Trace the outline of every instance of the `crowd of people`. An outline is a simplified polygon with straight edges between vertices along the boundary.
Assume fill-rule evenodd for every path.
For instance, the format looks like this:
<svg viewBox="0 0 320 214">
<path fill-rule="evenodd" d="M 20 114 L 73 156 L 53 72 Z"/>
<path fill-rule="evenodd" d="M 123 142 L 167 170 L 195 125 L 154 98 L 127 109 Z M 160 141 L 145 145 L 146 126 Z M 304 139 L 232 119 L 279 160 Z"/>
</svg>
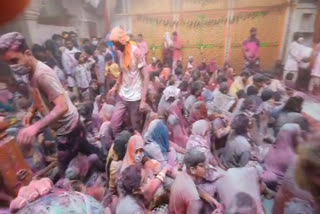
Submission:
<svg viewBox="0 0 320 214">
<path fill-rule="evenodd" d="M 15 212 L 23 214 L 35 213 L 124 214 L 156 213 L 183 214 L 209 213 L 244 214 L 261 214 L 270 212 L 264 202 L 271 201 L 273 205 L 272 212 L 276 214 L 306 214 L 319 213 L 320 195 L 320 154 L 319 137 L 302 111 L 304 99 L 302 94 L 293 90 L 296 72 L 293 68 L 277 69 L 267 72 L 260 69 L 259 44 L 256 27 L 251 29 L 249 38 L 243 42 L 244 70 L 237 73 L 228 62 L 219 68 L 214 58 L 208 63 L 204 60 L 198 64 L 190 55 L 186 66 L 182 62 L 182 43 L 177 33 L 165 33 L 162 59 L 152 58 L 151 63 L 147 64 L 149 48 L 141 33 L 136 39 L 120 27 L 115 27 L 104 39 L 96 38 L 80 40 L 75 32 L 65 32 L 61 35 L 55 34 L 42 45 L 38 44 L 29 47 L 23 35 L 17 32 L 8 33 L 0 36 L 0 57 L 9 66 L 15 81 L 1 82 L 0 95 L 1 122 L 12 119 L 16 121 L 7 131 L 9 135 L 15 137 L 26 162 L 34 174 L 34 180 L 27 186 L 21 188 L 17 197 L 6 193 L 6 183 L 0 174 L 0 213 Z M 312 74 L 320 72 L 320 55 L 315 53 Z M 302 57 L 300 61 L 307 63 L 307 57 Z M 313 84 L 317 86 L 317 79 L 312 79 Z M 282 81 L 276 77 L 285 76 Z M 296 59 L 292 54 L 290 60 Z"/>
</svg>

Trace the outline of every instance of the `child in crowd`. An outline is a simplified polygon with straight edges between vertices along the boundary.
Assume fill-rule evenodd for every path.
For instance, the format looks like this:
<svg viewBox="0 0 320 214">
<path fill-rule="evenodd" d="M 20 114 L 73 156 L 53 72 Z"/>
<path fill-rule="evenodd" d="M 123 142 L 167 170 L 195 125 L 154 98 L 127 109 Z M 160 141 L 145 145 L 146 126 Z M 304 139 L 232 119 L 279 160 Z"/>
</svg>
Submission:
<svg viewBox="0 0 320 214">
<path fill-rule="evenodd" d="M 90 82 L 91 82 L 92 78 L 91 73 L 91 69 L 94 64 L 95 64 L 95 60 L 92 58 L 88 58 L 87 54 L 79 52 L 75 53 L 75 58 L 78 62 L 78 66 L 77 64 L 76 69 L 75 77 L 77 86 L 79 90 L 80 95 L 81 95 L 86 91 L 88 90 Z"/>
</svg>

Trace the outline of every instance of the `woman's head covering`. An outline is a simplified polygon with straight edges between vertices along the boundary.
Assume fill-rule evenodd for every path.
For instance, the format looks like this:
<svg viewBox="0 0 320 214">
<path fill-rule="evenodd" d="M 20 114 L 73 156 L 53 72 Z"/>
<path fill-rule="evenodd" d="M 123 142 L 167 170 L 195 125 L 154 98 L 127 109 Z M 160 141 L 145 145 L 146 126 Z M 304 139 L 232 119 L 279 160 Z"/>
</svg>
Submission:
<svg viewBox="0 0 320 214">
<path fill-rule="evenodd" d="M 163 153 L 167 153 L 169 149 L 169 134 L 168 129 L 164 122 L 162 120 L 156 119 L 151 122 L 145 135 L 145 137 L 146 143 L 150 142 L 154 142 L 158 144 L 160 146 L 161 150 Z"/>
<path fill-rule="evenodd" d="M 163 95 L 166 101 L 170 98 L 172 97 L 176 99 L 178 99 L 180 94 L 180 89 L 177 87 L 173 85 L 170 85 L 172 86 L 168 86 L 163 92 Z"/>
<path fill-rule="evenodd" d="M 208 133 L 209 127 L 208 122 L 205 120 L 199 120 L 194 123 L 193 122 L 192 129 L 192 135 L 198 135 L 204 137 Z"/>
<path fill-rule="evenodd" d="M 144 147 L 144 141 L 141 135 L 136 134 L 130 138 L 128 143 L 126 155 L 125 155 L 122 166 L 120 171 L 122 172 L 124 169 L 131 165 L 132 165 L 136 164 L 135 159 L 135 152 L 139 149 L 143 149 Z"/>
<path fill-rule="evenodd" d="M 125 69 L 129 69 L 131 62 L 131 53 L 132 47 L 130 42 L 130 38 L 122 27 L 118 26 L 113 29 L 110 34 L 110 40 L 113 42 L 118 42 L 124 46 L 125 46 L 124 51 L 123 61 L 123 65 Z"/>
</svg>

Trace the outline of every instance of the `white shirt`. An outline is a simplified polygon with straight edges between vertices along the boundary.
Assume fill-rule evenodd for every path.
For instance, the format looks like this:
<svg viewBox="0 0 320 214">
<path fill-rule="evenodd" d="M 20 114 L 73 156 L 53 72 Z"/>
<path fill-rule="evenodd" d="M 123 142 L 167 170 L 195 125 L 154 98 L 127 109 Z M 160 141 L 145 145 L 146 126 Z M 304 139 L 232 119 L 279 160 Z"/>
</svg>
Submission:
<svg viewBox="0 0 320 214">
<path fill-rule="evenodd" d="M 76 67 L 78 63 L 77 62 L 75 58 L 74 59 L 74 54 L 78 52 L 80 52 L 77 48 L 73 47 L 74 48 L 70 50 L 66 48 L 65 49 L 62 55 L 62 61 L 63 67 L 67 75 L 72 75 L 67 77 L 67 82 L 69 87 L 74 87 L 75 85 L 75 81 L 73 77 L 74 76 Z"/>
<path fill-rule="evenodd" d="M 284 69 L 287 71 L 298 71 L 298 66 L 302 59 L 303 59 L 300 54 L 301 48 L 302 50 L 302 45 L 295 41 L 290 44 L 288 56 Z"/>
<path fill-rule="evenodd" d="M 132 61 L 129 70 L 126 70 L 123 65 L 123 56 L 122 52 L 119 52 L 119 55 L 120 67 L 122 71 L 122 81 L 119 92 L 119 96 L 126 101 L 137 101 L 141 100 L 143 87 L 142 74 L 140 73 L 140 69 L 144 67 L 146 64 L 144 57 L 141 53 L 137 46 L 132 45 L 131 58 Z"/>
<path fill-rule="evenodd" d="M 89 88 L 90 83 L 92 79 L 91 72 L 91 68 L 95 62 L 94 60 L 89 58 L 87 62 L 83 64 L 80 64 L 76 66 L 76 71 L 74 76 L 75 76 L 77 87 L 82 88 L 80 89 L 85 89 Z"/>
</svg>

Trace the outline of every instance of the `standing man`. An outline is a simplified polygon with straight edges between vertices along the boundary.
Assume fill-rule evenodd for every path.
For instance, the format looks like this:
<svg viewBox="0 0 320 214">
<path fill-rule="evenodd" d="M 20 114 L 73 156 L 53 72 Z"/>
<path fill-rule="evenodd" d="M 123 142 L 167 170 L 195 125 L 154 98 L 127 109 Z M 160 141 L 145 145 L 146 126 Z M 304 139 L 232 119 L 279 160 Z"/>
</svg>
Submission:
<svg viewBox="0 0 320 214">
<path fill-rule="evenodd" d="M 250 37 L 243 42 L 243 52 L 245 63 L 245 68 L 250 69 L 248 70 L 258 72 L 260 69 L 260 58 L 259 54 L 260 46 L 260 42 L 257 38 L 257 29 L 254 27 L 252 27 L 250 31 Z"/>
<path fill-rule="evenodd" d="M 67 39 L 65 42 L 65 45 L 66 47 L 62 55 L 62 64 L 64 69 L 67 76 L 67 81 L 68 87 L 71 92 L 73 92 L 75 86 L 75 81 L 74 77 L 75 71 L 77 64 L 78 64 L 76 59 L 74 58 L 74 54 L 81 51 L 74 47 L 74 44 L 72 40 L 71 39 Z"/>
<path fill-rule="evenodd" d="M 149 77 L 147 69 L 144 69 L 145 64 L 145 60 L 140 50 L 137 46 L 131 44 L 129 37 L 122 27 L 116 27 L 111 31 L 110 39 L 118 50 L 119 61 L 119 65 L 121 73 L 114 87 L 108 92 L 109 96 L 117 95 L 117 100 L 114 112 L 112 116 L 111 122 L 113 137 L 116 137 L 121 130 L 121 128 L 126 111 L 129 112 L 131 124 L 133 129 L 141 133 L 142 128 L 141 119 L 141 114 L 140 110 L 144 109 L 146 105 L 146 97 L 149 81 Z"/>
<path fill-rule="evenodd" d="M 60 171 L 61 175 L 65 171 L 70 161 L 80 152 L 88 155 L 93 153 L 98 154 L 100 158 L 104 158 L 99 149 L 90 144 L 86 139 L 84 127 L 80 124 L 78 111 L 72 103 L 66 92 L 63 88 L 55 72 L 49 67 L 35 58 L 25 42 L 25 38 L 19 32 L 12 32 L 0 36 L 0 57 L 4 62 L 8 63 L 12 71 L 19 74 L 26 74 L 29 76 L 30 84 L 34 102 L 29 112 L 24 119 L 25 128 L 20 131 L 17 138 L 17 142 L 21 144 L 30 144 L 36 140 L 36 136 L 44 129 L 48 127 L 52 128 L 56 133 L 57 137 L 58 159 Z M 43 118 L 35 123 L 31 125 L 34 114 L 39 111 Z"/>
<path fill-rule="evenodd" d="M 145 41 L 142 34 L 138 34 L 138 36 L 137 45 L 140 50 L 142 55 L 145 56 L 145 61 L 147 58 L 147 56 L 149 51 L 147 42 Z"/>
<path fill-rule="evenodd" d="M 176 68 L 177 67 L 177 63 L 179 60 L 182 61 L 182 43 L 177 33 L 178 32 L 173 32 L 173 62 L 172 70 L 174 71 Z"/>
<path fill-rule="evenodd" d="M 319 92 L 320 86 L 320 41 L 316 46 L 314 51 L 313 54 L 313 58 L 312 62 L 313 62 L 311 74 L 311 79 L 309 85 L 309 92 L 314 94 L 315 95 Z"/>
</svg>

